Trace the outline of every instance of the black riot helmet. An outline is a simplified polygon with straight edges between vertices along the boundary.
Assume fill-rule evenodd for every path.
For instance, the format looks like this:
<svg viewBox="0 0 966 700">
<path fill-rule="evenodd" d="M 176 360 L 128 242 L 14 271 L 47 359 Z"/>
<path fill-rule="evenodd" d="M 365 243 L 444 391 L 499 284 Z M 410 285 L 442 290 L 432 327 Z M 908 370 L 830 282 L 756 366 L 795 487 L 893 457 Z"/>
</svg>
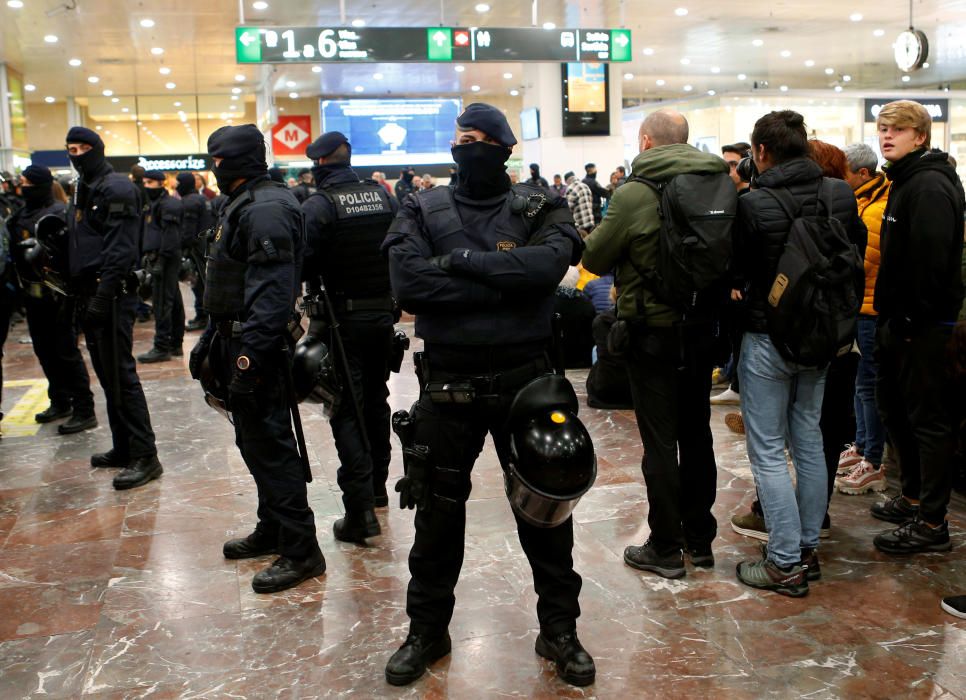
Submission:
<svg viewBox="0 0 966 700">
<path fill-rule="evenodd" d="M 597 471 L 596 458 L 589 433 L 577 417 L 578 401 L 572 386 L 564 376 L 549 374 L 534 379 L 520 390 L 512 403 L 509 416 L 510 442 L 509 468 L 505 473 L 505 489 L 513 509 L 523 519 L 536 527 L 554 527 L 566 521 L 581 498 L 594 483 Z"/>
<path fill-rule="evenodd" d="M 57 215 L 50 214 L 39 218 L 34 227 L 34 235 L 17 243 L 12 252 L 17 265 L 18 273 L 24 282 L 42 284 L 62 295 L 67 295 L 69 275 L 67 256 L 67 230 L 65 221 Z"/>
<path fill-rule="evenodd" d="M 205 401 L 208 405 L 226 418 L 229 422 L 234 423 L 229 402 L 229 382 L 214 369 L 209 361 L 211 350 L 208 355 L 202 361 L 199 374 L 199 380 L 205 395 Z"/>
<path fill-rule="evenodd" d="M 334 367 L 332 357 L 328 346 L 324 340 L 324 331 L 318 321 L 312 321 L 307 334 L 296 347 L 293 359 L 292 372 L 293 385 L 297 400 L 301 403 L 305 401 L 322 404 L 324 413 L 328 419 L 335 415 L 342 403 L 342 387 Z"/>
</svg>

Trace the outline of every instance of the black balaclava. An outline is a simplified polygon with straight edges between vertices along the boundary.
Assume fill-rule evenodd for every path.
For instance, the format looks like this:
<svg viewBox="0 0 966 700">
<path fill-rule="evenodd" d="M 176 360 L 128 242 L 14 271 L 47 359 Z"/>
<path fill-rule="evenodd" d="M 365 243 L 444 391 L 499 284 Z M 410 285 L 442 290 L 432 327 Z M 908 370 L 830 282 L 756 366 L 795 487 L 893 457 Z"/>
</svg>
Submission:
<svg viewBox="0 0 966 700">
<path fill-rule="evenodd" d="M 53 176 L 48 168 L 32 164 L 22 171 L 22 177 L 31 183 L 31 186 L 21 186 L 21 195 L 25 202 L 25 206 L 28 211 L 40 209 L 53 203 L 52 189 Z"/>
<path fill-rule="evenodd" d="M 415 172 L 411 170 L 407 170 L 402 172 L 402 178 L 408 185 L 412 185 L 413 180 L 415 175 Z"/>
<path fill-rule="evenodd" d="M 182 172 L 177 175 L 176 180 L 177 181 L 176 190 L 182 198 L 192 193 L 196 192 L 195 185 L 195 179 L 193 174 L 189 172 Z"/>
<path fill-rule="evenodd" d="M 351 158 L 351 145 L 345 135 L 338 131 L 331 131 L 323 134 L 306 148 L 306 155 L 313 163 L 311 170 L 299 171 L 300 182 L 305 172 L 310 172 L 317 187 L 321 187 L 323 182 L 332 173 L 350 168 Z M 346 149 L 346 158 L 341 162 L 334 163 L 330 162 L 323 164 L 317 163 L 320 159 L 329 158 L 343 145 Z"/>
<path fill-rule="evenodd" d="M 165 191 L 163 187 L 157 188 L 150 188 L 146 187 L 144 191 L 148 199 L 153 202 L 158 200 L 162 195 L 164 191 Z"/>
<path fill-rule="evenodd" d="M 211 167 L 221 193 L 229 194 L 232 183 L 239 179 L 253 179 L 267 175 L 266 151 L 264 137 L 254 124 L 235 126 L 225 126 L 218 129 L 210 135 L 207 144 L 209 154 L 214 158 L 222 159 L 220 165 Z"/>
<path fill-rule="evenodd" d="M 68 155 L 73 167 L 80 173 L 82 181 L 88 181 L 110 168 L 105 159 L 105 146 L 99 135 L 95 131 L 82 127 L 74 126 L 68 131 L 66 143 L 83 143 L 92 146 L 91 150 L 79 156 Z"/>
<path fill-rule="evenodd" d="M 477 141 L 471 143 L 452 146 L 451 153 L 458 166 L 457 177 L 457 191 L 473 199 L 488 199 L 510 191 L 511 185 L 505 163 L 513 150 L 505 146 Z"/>
<path fill-rule="evenodd" d="M 540 169 L 538 164 L 532 162 L 529 166 L 531 175 L 531 179 L 536 180 L 540 178 Z"/>
</svg>

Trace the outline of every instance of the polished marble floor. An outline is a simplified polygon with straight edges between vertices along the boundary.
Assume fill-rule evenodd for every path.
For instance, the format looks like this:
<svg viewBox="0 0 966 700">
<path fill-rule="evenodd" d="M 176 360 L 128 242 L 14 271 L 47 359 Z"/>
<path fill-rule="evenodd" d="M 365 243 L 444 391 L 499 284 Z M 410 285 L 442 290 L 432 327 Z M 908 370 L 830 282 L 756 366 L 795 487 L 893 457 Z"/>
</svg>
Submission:
<svg viewBox="0 0 966 700">
<path fill-rule="evenodd" d="M 873 551 L 870 538 L 883 527 L 867 515 L 875 496 L 834 498 L 832 537 L 821 544 L 823 577 L 801 601 L 745 588 L 735 580 L 734 566 L 757 553 L 757 543 L 733 534 L 728 518 L 747 505 L 752 482 L 742 439 L 726 431 L 723 408 L 714 408 L 713 423 L 719 471 L 716 513 L 720 526 L 714 570 L 689 570 L 686 579 L 670 581 L 624 567 L 622 547 L 646 539 L 646 509 L 640 465 L 641 448 L 632 413 L 580 410 L 597 446 L 601 476 L 576 510 L 575 562 L 584 579 L 579 635 L 598 663 L 597 684 L 584 690 L 565 686 L 532 650 L 537 627 L 530 573 L 516 537 L 494 453 L 489 445 L 476 467 L 468 517 L 466 556 L 452 628 L 453 652 L 411 688 L 390 688 L 383 679 L 384 662 L 406 635 L 405 592 L 413 513 L 393 507 L 379 511 L 384 534 L 365 548 L 334 542 L 330 526 L 341 514 L 332 437 L 321 413 L 309 407 L 305 420 L 315 480 L 308 488 L 329 570 L 325 576 L 282 594 L 258 597 L 250 588 L 251 575 L 268 561 L 229 562 L 220 555 L 223 540 L 249 532 L 255 507 L 254 485 L 235 449 L 230 426 L 204 404 L 181 359 L 142 369 L 165 475 L 161 479 L 135 491 L 115 492 L 107 472 L 88 467 L 89 454 L 110 447 L 101 397 L 97 399 L 102 428 L 76 436 L 58 437 L 54 425 L 35 428 L 21 418 L 36 409 L 42 378 L 21 325 L 13 330 L 6 346 L 4 411 L 22 419 L 5 425 L 0 450 L 0 698 L 313 698 L 317 697 L 540 698 L 753 698 L 966 698 L 966 622 L 948 616 L 938 607 L 941 595 L 966 590 L 966 510 L 957 506 L 950 517 L 955 549 L 949 554 L 897 559 Z M 392 375 L 392 408 L 409 407 L 417 388 L 407 359 L 402 375 Z M 136 353 L 149 347 L 149 328 L 138 326 Z M 571 374 L 582 398 L 585 372 Z M 397 453 L 391 474 L 402 471 Z"/>
</svg>

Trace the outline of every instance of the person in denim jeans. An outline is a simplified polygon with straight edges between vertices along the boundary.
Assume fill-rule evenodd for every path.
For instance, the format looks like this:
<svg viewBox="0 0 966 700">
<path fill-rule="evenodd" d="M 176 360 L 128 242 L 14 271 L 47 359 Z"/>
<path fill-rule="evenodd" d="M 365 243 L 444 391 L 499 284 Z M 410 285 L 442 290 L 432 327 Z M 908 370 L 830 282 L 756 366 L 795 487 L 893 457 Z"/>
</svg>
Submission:
<svg viewBox="0 0 966 700">
<path fill-rule="evenodd" d="M 752 154 L 759 173 L 752 183 L 752 191 L 739 199 L 735 230 L 733 299 L 746 302 L 745 332 L 738 366 L 748 453 L 770 539 L 761 561 L 744 561 L 737 566 L 737 578 L 747 585 L 796 597 L 808 594 L 808 581 L 821 577 L 816 552 L 821 524 L 826 512 L 828 475 L 819 423 L 825 387 L 826 367 L 803 367 L 781 356 L 769 336 L 765 312 L 777 265 L 786 244 L 791 221 L 769 189 L 785 189 L 801 206 L 801 216 L 813 215 L 820 186 L 831 216 L 841 221 L 851 240 L 864 251 L 866 230 L 859 217 L 852 189 L 842 180 L 822 177 L 822 168 L 810 157 L 803 116 L 792 111 L 769 112 L 756 123 L 752 136 Z M 785 455 L 787 443 L 796 472 L 796 482 L 793 486 Z"/>
</svg>

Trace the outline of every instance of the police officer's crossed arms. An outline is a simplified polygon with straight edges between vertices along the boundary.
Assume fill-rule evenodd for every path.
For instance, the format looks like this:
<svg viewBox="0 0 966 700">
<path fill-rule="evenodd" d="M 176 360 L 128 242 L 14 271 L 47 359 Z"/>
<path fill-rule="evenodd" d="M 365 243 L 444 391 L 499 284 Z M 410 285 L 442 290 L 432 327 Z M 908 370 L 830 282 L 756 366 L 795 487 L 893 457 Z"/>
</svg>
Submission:
<svg viewBox="0 0 966 700">
<path fill-rule="evenodd" d="M 503 114 L 491 105 L 470 104 L 457 121 L 457 143 L 451 151 L 459 167 L 456 188 L 434 188 L 406 198 L 385 242 L 394 296 L 404 309 L 416 314 L 416 333 L 426 345 L 416 365 L 422 391 L 415 407 L 392 418 L 403 445 L 405 476 L 397 485 L 403 507 L 416 507 L 414 544 L 409 559 L 411 575 L 406 606 L 412 624 L 405 643 L 390 659 L 385 671 L 388 683 L 402 686 L 420 677 L 428 665 L 451 651 L 448 627 L 455 602 L 453 593 L 462 563 L 466 502 L 471 490 L 470 473 L 489 433 L 492 437 L 509 485 L 527 472 L 532 480 L 541 481 L 541 462 L 568 484 L 543 509 L 529 510 L 537 501 L 535 492 L 511 500 L 521 543 L 533 569 L 540 629 L 535 651 L 556 664 L 558 674 L 569 683 L 586 686 L 595 680 L 595 666 L 575 635 L 581 577 L 572 569 L 573 526 L 569 510 L 593 481 L 593 451 L 586 431 L 573 413 L 572 389 L 563 377 L 552 374 L 549 359 L 554 291 L 569 266 L 579 261 L 582 244 L 565 200 L 545 190 L 523 184 L 511 186 L 505 164 L 516 141 Z M 565 443 L 573 448 L 566 461 L 545 452 L 540 460 L 514 437 L 516 426 L 527 425 L 548 438 L 544 445 Z M 540 396 L 525 409 L 510 410 L 519 395 Z M 536 380 L 538 388 L 521 391 Z"/>
<path fill-rule="evenodd" d="M 395 306 L 391 294 L 388 266 L 380 248 L 399 205 L 374 181 L 361 181 L 350 165 L 351 146 L 342 132 L 328 132 L 307 147 L 306 154 L 315 164 L 312 170 L 317 190 L 302 203 L 306 219 L 307 249 L 303 272 L 308 299 L 317 299 L 323 285 L 336 318 L 342 346 L 334 345 L 323 299 L 314 304 L 307 342 L 311 339 L 327 343 L 329 350 L 344 350 L 344 357 L 335 358 L 345 388 L 341 405 L 330 419 L 340 463 L 337 477 L 347 515 L 334 523 L 334 536 L 341 541 L 362 543 L 381 532 L 374 508 L 388 506 L 386 486 L 391 452 L 389 394 L 387 383 L 394 343 Z"/>
<path fill-rule="evenodd" d="M 256 593 L 271 593 L 289 588 L 325 572 L 325 562 L 317 542 L 313 512 L 307 502 L 306 481 L 311 480 L 306 454 L 298 449 L 291 422 L 300 430 L 297 411 L 292 403 L 290 355 L 295 301 L 300 291 L 299 270 L 304 254 L 304 223 L 297 200 L 286 187 L 268 178 L 263 134 L 253 124 L 217 129 L 208 139 L 208 149 L 216 164 L 213 170 L 220 190 L 229 197 L 219 216 L 209 254 L 204 304 L 210 324 L 191 354 L 189 369 L 193 378 L 200 379 L 210 404 L 230 411 L 240 452 L 256 483 L 259 500 L 257 528 L 246 537 L 225 542 L 223 555 L 232 560 L 275 554 L 279 558 L 253 577 L 252 586 Z"/>
<path fill-rule="evenodd" d="M 96 132 L 83 127 L 71 127 L 66 138 L 68 155 L 79 176 L 67 216 L 69 231 L 69 270 L 72 286 L 77 295 L 77 309 L 92 364 L 105 394 L 113 444 L 111 450 L 91 456 L 92 467 L 122 468 L 112 481 L 116 489 L 135 488 L 159 477 L 162 473 L 147 405 L 132 354 L 134 320 L 138 304 L 136 276 L 141 229 L 140 202 L 137 188 L 125 177 L 115 173 L 104 157 L 104 143 Z"/>
</svg>

